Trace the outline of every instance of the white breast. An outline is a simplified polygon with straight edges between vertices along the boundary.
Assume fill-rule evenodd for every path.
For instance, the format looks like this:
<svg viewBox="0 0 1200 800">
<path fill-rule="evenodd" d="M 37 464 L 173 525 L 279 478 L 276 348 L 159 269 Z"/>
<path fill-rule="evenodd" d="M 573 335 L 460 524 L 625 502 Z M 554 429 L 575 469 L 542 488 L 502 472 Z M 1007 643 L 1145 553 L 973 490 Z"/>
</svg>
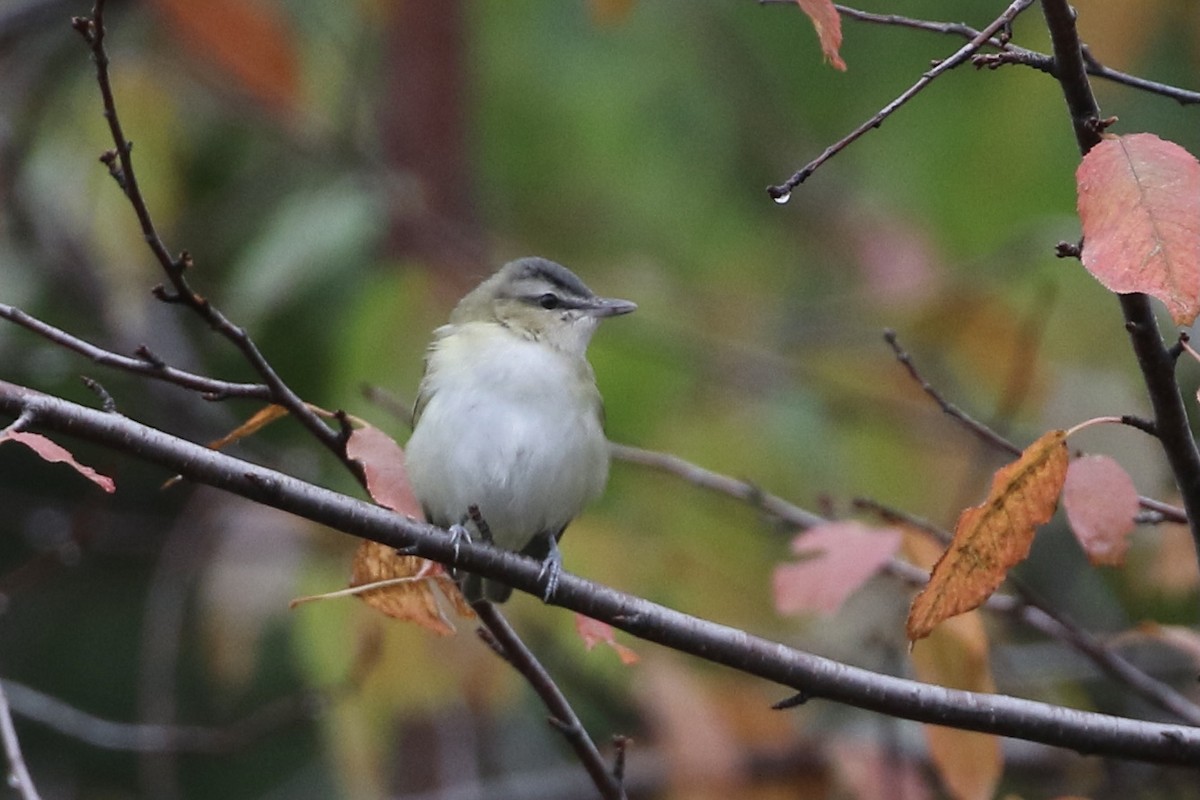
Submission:
<svg viewBox="0 0 1200 800">
<path fill-rule="evenodd" d="M 471 505 L 478 505 L 498 545 L 519 551 L 537 534 L 561 529 L 602 491 L 607 477 L 608 451 L 600 416 L 600 400 L 590 368 L 582 357 L 571 356 L 486 323 L 472 323 L 444 331 L 431 350 L 423 391 L 432 388 L 405 453 L 413 489 L 435 523 L 447 525 L 462 521 Z"/>
</svg>

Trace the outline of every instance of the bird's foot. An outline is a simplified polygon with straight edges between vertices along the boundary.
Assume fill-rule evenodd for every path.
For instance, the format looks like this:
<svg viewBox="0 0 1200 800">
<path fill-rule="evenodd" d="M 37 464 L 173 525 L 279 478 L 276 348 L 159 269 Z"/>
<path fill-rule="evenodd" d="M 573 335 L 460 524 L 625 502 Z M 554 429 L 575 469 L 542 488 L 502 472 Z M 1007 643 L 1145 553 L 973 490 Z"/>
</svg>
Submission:
<svg viewBox="0 0 1200 800">
<path fill-rule="evenodd" d="M 544 581 L 542 596 L 543 602 L 549 603 L 557 589 L 562 569 L 562 557 L 555 538 L 551 537 L 548 555 L 543 561 L 538 577 L 539 581 Z"/>
<path fill-rule="evenodd" d="M 459 555 L 460 545 L 464 542 L 470 543 L 472 541 L 471 536 L 468 530 L 464 525 L 455 523 L 448 528 L 453 548 L 455 562 L 457 562 Z"/>
</svg>

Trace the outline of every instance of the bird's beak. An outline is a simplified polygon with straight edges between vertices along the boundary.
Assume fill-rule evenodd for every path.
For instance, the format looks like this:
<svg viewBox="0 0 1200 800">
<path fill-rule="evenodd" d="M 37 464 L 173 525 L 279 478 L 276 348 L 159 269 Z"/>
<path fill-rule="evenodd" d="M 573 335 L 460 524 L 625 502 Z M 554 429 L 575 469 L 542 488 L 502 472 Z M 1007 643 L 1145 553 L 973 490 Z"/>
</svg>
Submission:
<svg viewBox="0 0 1200 800">
<path fill-rule="evenodd" d="M 588 302 L 586 309 L 589 315 L 599 318 L 621 315 L 631 313 L 637 309 L 637 305 L 630 301 L 612 298 L 603 298 L 597 297 Z"/>
</svg>

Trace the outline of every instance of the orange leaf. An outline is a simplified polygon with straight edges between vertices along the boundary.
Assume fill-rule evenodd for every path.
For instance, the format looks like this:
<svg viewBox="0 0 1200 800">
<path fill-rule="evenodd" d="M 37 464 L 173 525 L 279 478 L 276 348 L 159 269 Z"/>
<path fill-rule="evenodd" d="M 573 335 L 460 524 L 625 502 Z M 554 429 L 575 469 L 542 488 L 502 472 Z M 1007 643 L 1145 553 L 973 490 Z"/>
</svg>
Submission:
<svg viewBox="0 0 1200 800">
<path fill-rule="evenodd" d="M 195 58 L 224 72 L 262 105 L 273 111 L 290 111 L 296 107 L 299 87 L 299 65 L 292 43 L 292 34 L 278 2 L 235 0 L 152 0 L 170 30 Z"/>
<path fill-rule="evenodd" d="M 929 582 L 914 600 L 908 617 L 907 636 L 912 641 L 925 637 L 941 621 L 979 606 L 1003 580 L 1008 570 L 1027 556 L 1037 527 L 1050 519 L 1055 510 L 1069 464 L 1064 431 L 1054 430 L 1045 434 L 1027 448 L 1018 460 L 1005 466 L 995 474 L 989 496 L 983 504 L 966 509 L 958 520 L 953 541 L 934 567 Z"/>
<path fill-rule="evenodd" d="M 451 635 L 456 631 L 442 610 L 439 598 L 447 599 L 459 616 L 468 617 L 475 616 L 454 582 L 441 566 L 416 556 L 402 555 L 393 548 L 371 541 L 363 541 L 355 552 L 350 587 L 356 587 L 383 582 L 391 582 L 384 586 L 365 590 L 357 595 L 371 607 L 395 619 L 413 622 L 440 635 Z"/>
<path fill-rule="evenodd" d="M 1119 293 L 1144 292 L 1164 301 L 1176 325 L 1189 326 L 1200 314 L 1200 161 L 1178 145 L 1144 133 L 1105 139 L 1085 155 L 1077 171 L 1078 208 L 1083 231 L 1082 263 L 1108 290 Z"/>
<path fill-rule="evenodd" d="M 1129 537 L 1135 527 L 1135 516 L 1139 508 L 1138 494 L 1131 478 L 1115 460 L 1105 455 L 1088 455 L 1075 460 L 1069 465 L 1063 490 L 1063 504 L 1070 525 L 1092 565 L 1118 566 L 1123 564 Z"/>
<path fill-rule="evenodd" d="M 245 422 L 226 435 L 209 443 L 208 448 L 216 450 L 220 450 L 228 445 L 253 434 L 272 422 L 288 415 L 287 409 L 281 405 L 273 404 L 261 409 Z"/>
<path fill-rule="evenodd" d="M 365 425 L 352 431 L 346 445 L 346 452 L 348 457 L 362 464 L 367 482 L 367 489 L 373 500 L 381 506 L 417 519 L 424 519 L 421 507 L 412 490 L 407 477 L 404 452 L 392 438 L 373 426 Z"/>
<path fill-rule="evenodd" d="M 575 613 L 575 620 L 576 632 L 583 640 L 587 650 L 592 650 L 596 644 L 607 644 L 617 653 L 622 663 L 628 666 L 638 662 L 639 656 L 630 648 L 615 641 L 615 631 L 609 624 Z"/>
<path fill-rule="evenodd" d="M 803 558 L 799 562 L 777 566 L 773 575 L 773 591 L 776 610 L 781 613 L 813 612 L 824 614 L 834 614 L 845 600 L 879 570 L 895 552 L 900 544 L 901 532 L 894 528 L 873 529 L 853 521 L 829 523 L 815 527 L 795 537 L 792 542 L 792 551 Z"/>
<path fill-rule="evenodd" d="M 7 441 L 14 441 L 24 445 L 33 451 L 45 461 L 53 463 L 66 463 L 87 479 L 98 485 L 107 493 L 115 493 L 115 483 L 113 479 L 99 473 L 95 470 L 78 462 L 69 451 L 51 440 L 41 435 L 22 431 L 0 430 L 0 443 Z"/>
<path fill-rule="evenodd" d="M 838 53 L 842 40 L 842 34 L 839 15 L 832 0 L 797 0 L 798 7 L 810 18 L 816 31 L 825 58 L 835 69 L 846 71 L 846 65 Z"/>
<path fill-rule="evenodd" d="M 949 620 L 932 631 L 927 640 L 912 650 L 914 674 L 922 681 L 952 688 L 988 693 L 996 691 L 989 664 L 989 645 L 982 619 L 976 610 Z M 1003 758 L 999 739 L 993 735 L 926 724 L 924 729 L 932 761 L 950 796 L 964 800 L 988 800 L 993 797 L 1002 772 Z M 929 566 L 938 556 L 937 545 L 927 537 L 917 533 L 907 532 L 904 541 L 904 548 L 910 559 L 919 566 Z"/>
</svg>

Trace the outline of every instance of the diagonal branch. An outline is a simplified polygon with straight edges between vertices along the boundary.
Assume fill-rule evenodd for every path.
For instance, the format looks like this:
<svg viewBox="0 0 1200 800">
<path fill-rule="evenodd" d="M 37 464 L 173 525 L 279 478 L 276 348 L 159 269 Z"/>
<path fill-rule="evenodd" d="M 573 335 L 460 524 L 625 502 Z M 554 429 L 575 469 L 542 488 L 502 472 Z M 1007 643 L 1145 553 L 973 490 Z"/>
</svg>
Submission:
<svg viewBox="0 0 1200 800">
<path fill-rule="evenodd" d="M 491 639 L 490 643 L 498 653 L 524 677 L 551 713 L 550 724 L 562 734 L 583 764 L 595 786 L 606 800 L 625 800 L 626 796 L 621 781 L 609 770 L 598 749 L 587 733 L 582 722 L 549 674 L 492 603 L 482 600 L 472 605 Z"/>
<path fill-rule="evenodd" d="M 552 603 L 618 627 L 632 635 L 786 686 L 808 698 L 822 698 L 902 718 L 1026 739 L 1091 754 L 1196 767 L 1200 762 L 1200 728 L 1156 723 L 1076 710 L 1008 696 L 954 690 L 881 674 L 803 652 L 723 625 L 693 617 L 565 573 Z M 205 483 L 344 532 L 507 583 L 529 594 L 541 594 L 540 565 L 535 559 L 473 543 L 453 542 L 446 531 L 168 435 L 115 414 L 94 410 L 0 380 L 0 412 L 9 416 L 32 415 L 36 428 L 83 438 Z"/>
<path fill-rule="evenodd" d="M 74 17 L 71 23 L 91 49 L 106 120 L 115 147 L 100 157 L 132 205 L 147 244 L 166 275 L 171 288 L 156 286 L 153 293 L 162 301 L 183 305 L 197 314 L 213 329 L 232 343 L 269 388 L 272 402 L 283 406 L 328 449 L 332 452 L 351 470 L 357 472 L 358 467 L 345 455 L 342 436 L 323 422 L 282 379 L 263 355 L 246 330 L 234 324 L 207 299 L 193 290 L 185 274 L 193 265 L 191 256 L 184 250 L 177 258 L 171 255 L 157 230 L 139 185 L 132 158 L 132 144 L 125 136 L 117 110 L 109 70 L 109 59 L 105 44 L 106 30 L 104 22 L 105 0 L 96 0 L 91 17 Z"/>
<path fill-rule="evenodd" d="M 1014 0 L 1005 11 L 960 49 L 928 71 L 913 85 L 840 140 L 829 146 L 817 157 L 803 167 L 782 184 L 768 187 L 767 192 L 776 202 L 785 203 L 796 186 L 803 182 L 821 166 L 870 130 L 880 127 L 887 118 L 923 90 L 939 76 L 964 63 L 981 48 L 987 46 L 995 35 L 1008 27 L 1017 16 L 1032 4 L 1035 0 Z"/>
<path fill-rule="evenodd" d="M 1119 300 L 1130 339 L 1154 413 L 1154 429 L 1163 449 L 1181 495 L 1199 559 L 1200 555 L 1200 458 L 1175 373 L 1176 355 L 1164 344 L 1150 300 L 1144 293 L 1120 294 Z M 1077 142 L 1081 152 L 1085 154 L 1101 140 L 1101 114 L 1087 77 L 1085 59 L 1075 22 L 1075 12 L 1065 0 L 1042 0 L 1043 13 L 1052 39 L 1057 67 L 1056 74 L 1066 100 Z"/>
</svg>

